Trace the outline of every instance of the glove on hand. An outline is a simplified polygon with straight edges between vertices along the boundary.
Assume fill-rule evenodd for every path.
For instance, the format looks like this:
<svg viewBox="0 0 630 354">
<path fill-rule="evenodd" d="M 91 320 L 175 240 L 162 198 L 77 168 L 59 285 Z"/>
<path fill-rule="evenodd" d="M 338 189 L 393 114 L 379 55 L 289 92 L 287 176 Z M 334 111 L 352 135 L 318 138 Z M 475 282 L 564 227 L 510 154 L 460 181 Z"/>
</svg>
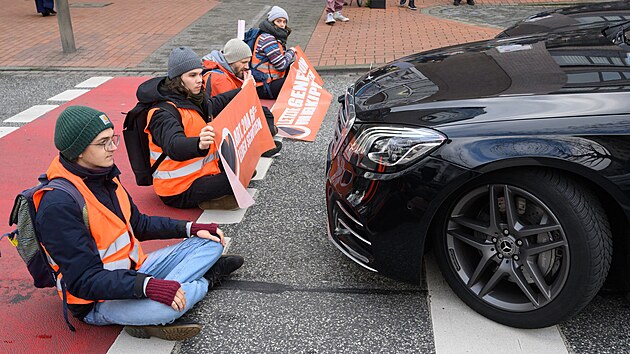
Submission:
<svg viewBox="0 0 630 354">
<path fill-rule="evenodd" d="M 214 235 L 217 235 L 217 229 L 218 225 L 215 223 L 197 223 L 193 222 L 190 230 L 191 236 L 196 236 L 198 231 L 203 230 L 205 230 L 209 232 Z"/>
<path fill-rule="evenodd" d="M 146 294 L 148 298 L 154 301 L 159 302 L 168 306 L 171 306 L 175 297 L 177 291 L 181 286 L 179 282 L 171 280 L 165 280 L 161 279 L 151 278 L 148 282 L 146 288 Z"/>
</svg>

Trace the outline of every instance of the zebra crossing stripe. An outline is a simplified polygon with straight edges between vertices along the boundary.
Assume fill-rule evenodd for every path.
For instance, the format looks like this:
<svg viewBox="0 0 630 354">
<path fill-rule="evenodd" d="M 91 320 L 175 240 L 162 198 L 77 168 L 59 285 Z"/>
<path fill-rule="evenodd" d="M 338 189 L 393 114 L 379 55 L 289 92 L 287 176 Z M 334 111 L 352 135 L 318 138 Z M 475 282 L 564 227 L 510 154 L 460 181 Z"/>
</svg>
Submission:
<svg viewBox="0 0 630 354">
<path fill-rule="evenodd" d="M 21 123 L 27 123 L 32 121 L 40 117 L 50 111 L 58 107 L 58 105 L 35 105 L 5 120 L 4 122 Z"/>
<path fill-rule="evenodd" d="M 495 322 L 482 316 L 463 303 L 452 291 L 442 276 L 432 255 L 428 255 L 425 259 L 425 266 L 429 297 L 431 320 L 433 327 L 435 348 L 437 354 L 457 353 L 486 353 L 490 352 L 505 353 L 568 353 L 567 349 L 557 326 L 538 329 L 522 329 L 509 327 Z"/>
<path fill-rule="evenodd" d="M 48 98 L 48 101 L 60 101 L 64 102 L 66 101 L 70 101 L 90 91 L 88 90 L 90 89 L 70 89 L 50 98 Z"/>
<path fill-rule="evenodd" d="M 100 77 L 92 77 L 76 85 L 75 88 L 94 88 L 113 78 L 114 77 L 107 76 L 104 76 Z"/>
</svg>

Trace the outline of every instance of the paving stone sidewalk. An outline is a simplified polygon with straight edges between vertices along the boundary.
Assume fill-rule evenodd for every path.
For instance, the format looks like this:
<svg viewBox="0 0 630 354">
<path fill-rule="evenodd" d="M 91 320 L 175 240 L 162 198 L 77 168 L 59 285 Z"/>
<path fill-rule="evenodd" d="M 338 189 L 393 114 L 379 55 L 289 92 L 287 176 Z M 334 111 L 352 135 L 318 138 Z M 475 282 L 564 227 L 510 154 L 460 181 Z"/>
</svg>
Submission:
<svg viewBox="0 0 630 354">
<path fill-rule="evenodd" d="M 4 10 L 0 15 L 0 71 L 15 70 L 49 70 L 165 71 L 169 52 L 175 46 L 188 45 L 202 56 L 214 49 L 220 49 L 227 40 L 236 36 L 237 19 L 246 20 L 246 28 L 252 27 L 265 17 L 272 4 L 285 8 L 290 16 L 289 25 L 293 30 L 288 41 L 289 46 L 301 45 L 314 66 L 323 69 L 346 68 L 365 68 L 387 62 L 416 52 L 454 44 L 491 38 L 504 28 L 521 19 L 544 10 L 575 3 L 559 0 L 542 3 L 536 0 L 479 0 L 476 6 L 452 6 L 448 0 L 416 0 L 420 12 L 397 6 L 399 0 L 387 0 L 387 9 L 373 9 L 357 6 L 356 1 L 342 10 L 351 21 L 330 26 L 324 24 L 324 2 L 284 0 L 267 1 L 211 0 L 201 2 L 190 0 L 154 0 L 149 7 L 141 0 L 99 2 L 86 0 L 80 2 L 70 1 L 77 53 L 63 54 L 56 20 L 53 16 L 44 18 L 35 13 L 34 5 L 29 1 L 0 0 Z"/>
</svg>

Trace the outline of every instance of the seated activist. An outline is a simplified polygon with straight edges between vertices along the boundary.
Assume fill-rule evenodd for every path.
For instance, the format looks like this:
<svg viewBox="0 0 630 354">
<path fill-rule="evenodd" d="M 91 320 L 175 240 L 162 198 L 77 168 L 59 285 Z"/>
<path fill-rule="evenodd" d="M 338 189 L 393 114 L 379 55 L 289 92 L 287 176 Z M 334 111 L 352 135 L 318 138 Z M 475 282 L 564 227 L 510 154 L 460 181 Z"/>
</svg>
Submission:
<svg viewBox="0 0 630 354">
<path fill-rule="evenodd" d="M 70 106 L 59 115 L 54 132 L 54 143 L 60 154 L 53 159 L 46 173 L 48 179 L 63 178 L 72 183 L 83 197 L 85 204 L 82 208 L 69 193 L 60 189 L 42 189 L 33 196 L 37 210 L 35 222 L 51 266 L 58 272 L 58 293 L 63 298 L 65 292 L 68 308 L 74 317 L 90 325 L 126 325 L 126 331 L 132 336 L 146 338 L 153 336 L 170 340 L 183 340 L 199 333 L 201 326 L 197 323 L 178 319 L 205 296 L 208 290 L 243 264 L 243 258 L 237 255 L 223 256 L 224 233 L 214 224 L 204 224 L 142 214 L 121 184 L 119 177 L 120 172 L 114 163 L 114 155 L 119 143 L 119 136 L 114 134 L 114 126 L 104 113 L 85 106 Z M 139 240 L 180 238 L 184 240 L 176 244 L 148 254 L 143 253 Z"/>
<path fill-rule="evenodd" d="M 259 25 L 261 33 L 256 40 L 253 49 L 253 54 L 250 67 L 253 75 L 257 82 L 257 89 L 260 98 L 274 99 L 278 97 L 285 80 L 286 72 L 295 58 L 295 48 L 286 49 L 286 42 L 291 30 L 287 25 L 289 19 L 286 11 L 279 6 L 273 6 L 269 12 L 267 19 L 262 21 Z M 261 74 L 266 77 L 265 81 L 260 78 Z"/>
<path fill-rule="evenodd" d="M 236 209 L 238 206 L 226 174 L 223 170 L 214 143 L 215 132 L 212 126 L 208 125 L 241 89 L 234 90 L 209 98 L 203 88 L 201 59 L 193 50 L 187 47 L 173 48 L 168 60 L 168 72 L 166 77 L 152 79 L 140 85 L 137 92 L 137 96 L 140 102 L 169 101 L 178 109 L 180 117 L 176 117 L 165 109 L 150 110 L 147 119 L 147 127 L 145 131 L 149 137 L 149 147 L 152 165 L 163 152 L 168 156 L 159 165 L 153 176 L 153 186 L 156 193 L 166 205 L 178 208 L 190 208 L 198 206 L 203 209 Z"/>
<path fill-rule="evenodd" d="M 212 96 L 230 91 L 239 88 L 241 88 L 247 75 L 249 75 L 249 62 L 252 57 L 252 52 L 248 45 L 243 41 L 237 38 L 229 40 L 225 45 L 222 51 L 214 50 L 210 53 L 202 58 L 204 69 L 203 78 L 206 91 Z M 266 106 L 262 106 L 266 121 L 272 136 L 276 135 L 278 131 L 274 121 L 274 116 Z M 263 157 L 271 157 L 278 153 L 282 147 L 281 141 L 275 141 L 276 147 L 262 154 Z"/>
</svg>

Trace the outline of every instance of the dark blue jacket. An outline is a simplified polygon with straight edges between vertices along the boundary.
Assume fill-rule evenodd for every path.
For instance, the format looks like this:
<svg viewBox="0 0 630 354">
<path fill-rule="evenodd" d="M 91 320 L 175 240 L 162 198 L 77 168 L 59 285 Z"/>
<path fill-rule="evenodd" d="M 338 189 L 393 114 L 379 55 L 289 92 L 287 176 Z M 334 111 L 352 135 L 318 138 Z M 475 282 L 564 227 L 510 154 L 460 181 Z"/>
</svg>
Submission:
<svg viewBox="0 0 630 354">
<path fill-rule="evenodd" d="M 68 193 L 58 190 L 52 190 L 44 193 L 36 217 L 36 226 L 41 235 L 43 244 L 59 267 L 69 292 L 78 297 L 89 300 L 136 299 L 145 297 L 143 290 L 143 282 L 148 275 L 139 273 L 134 270 L 116 270 L 112 271 L 104 269 L 95 242 L 84 223 L 80 207 Z M 110 210 L 124 220 L 115 192 L 116 184 L 111 180 L 121 172 L 114 166 L 106 171 L 99 172 L 88 170 L 59 156 L 64 167 L 74 174 L 82 178 L 97 199 Z M 138 240 L 187 238 L 186 221 L 176 220 L 164 217 L 147 216 L 139 212 L 135 204 L 131 201 L 132 210 L 130 223 Z M 93 308 L 93 304 L 88 305 L 68 305 L 74 317 L 81 319 Z"/>
</svg>

